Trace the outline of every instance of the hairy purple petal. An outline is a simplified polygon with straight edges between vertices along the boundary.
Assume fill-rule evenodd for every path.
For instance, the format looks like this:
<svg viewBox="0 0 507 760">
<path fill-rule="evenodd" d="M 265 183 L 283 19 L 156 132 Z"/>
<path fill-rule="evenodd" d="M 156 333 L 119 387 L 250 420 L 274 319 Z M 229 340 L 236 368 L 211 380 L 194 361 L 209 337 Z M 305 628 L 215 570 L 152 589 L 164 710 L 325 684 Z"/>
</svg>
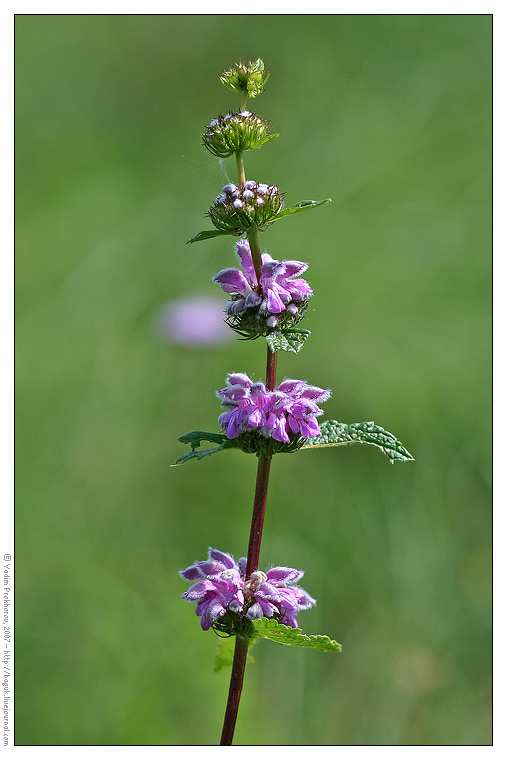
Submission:
<svg viewBox="0 0 507 760">
<path fill-rule="evenodd" d="M 331 395 L 331 391 L 328 389 L 324 390 L 315 386 L 306 386 L 300 394 L 302 398 L 306 398 L 321 403 L 327 401 Z"/>
<path fill-rule="evenodd" d="M 254 602 L 248 610 L 246 614 L 246 617 L 252 620 L 256 619 L 260 619 L 265 616 L 261 604 L 258 602 Z"/>
<path fill-rule="evenodd" d="M 202 571 L 205 576 L 215 576 L 220 574 L 226 568 L 222 562 L 214 560 L 208 560 L 206 561 L 201 561 L 196 563 L 197 565 Z"/>
<path fill-rule="evenodd" d="M 305 381 L 294 379 L 285 379 L 279 386 L 280 391 L 288 394 L 292 394 L 297 393 L 302 390 L 306 387 Z"/>
<path fill-rule="evenodd" d="M 181 576 L 188 580 L 195 580 L 203 577 L 203 572 L 195 564 L 190 566 L 184 570 L 179 572 Z"/>
<path fill-rule="evenodd" d="M 300 433 L 303 438 L 308 438 L 321 436 L 321 432 L 319 426 L 317 422 L 314 418 L 310 418 L 305 422 L 300 422 Z"/>
<path fill-rule="evenodd" d="M 220 284 L 225 293 L 236 293 L 240 295 L 247 296 L 251 291 L 250 285 L 244 274 L 237 269 L 233 268 L 228 268 L 221 271 L 213 277 L 214 281 Z"/>
<path fill-rule="evenodd" d="M 278 586 L 288 584 L 295 583 L 303 577 L 304 572 L 291 568 L 279 566 L 281 567 L 274 567 L 268 570 L 267 573 L 268 580 Z"/>
<path fill-rule="evenodd" d="M 299 608 L 303 610 L 311 607 L 316 604 L 316 600 L 311 597 L 304 589 L 298 587 L 293 590 L 296 592 L 296 597 L 298 604 Z"/>
<path fill-rule="evenodd" d="M 247 559 L 246 557 L 243 557 L 238 560 L 238 567 L 240 575 L 243 581 L 245 578 L 245 573 L 246 569 Z"/>
<path fill-rule="evenodd" d="M 285 625 L 289 627 L 297 628 L 298 626 L 295 616 L 288 613 L 286 613 L 280 618 L 280 622 Z"/>
<path fill-rule="evenodd" d="M 287 277 L 291 277 L 295 275 L 299 275 L 306 271 L 309 265 L 308 263 L 296 260 L 284 260 L 285 269 L 285 273 Z"/>
<path fill-rule="evenodd" d="M 208 552 L 208 558 L 211 560 L 215 560 L 222 563 L 226 568 L 231 569 L 235 567 L 234 559 L 230 555 L 209 547 Z"/>
<path fill-rule="evenodd" d="M 192 585 L 183 595 L 183 597 L 191 601 L 202 601 L 209 593 L 215 591 L 215 587 L 212 581 L 207 579 L 204 579 Z"/>
<path fill-rule="evenodd" d="M 255 286 L 258 285 L 250 247 L 247 239 L 241 239 L 236 244 L 236 253 L 245 272 L 250 282 Z"/>
<path fill-rule="evenodd" d="M 241 399 L 245 399 L 249 397 L 249 389 L 248 389 L 241 385 L 233 385 L 217 391 L 216 392 L 217 397 L 222 400 L 228 405 L 230 405 L 240 400 Z"/>
<path fill-rule="evenodd" d="M 250 378 L 244 373 L 229 373 L 226 378 L 226 382 L 230 385 L 240 385 L 246 388 L 250 388 L 252 386 L 252 382 Z"/>
</svg>

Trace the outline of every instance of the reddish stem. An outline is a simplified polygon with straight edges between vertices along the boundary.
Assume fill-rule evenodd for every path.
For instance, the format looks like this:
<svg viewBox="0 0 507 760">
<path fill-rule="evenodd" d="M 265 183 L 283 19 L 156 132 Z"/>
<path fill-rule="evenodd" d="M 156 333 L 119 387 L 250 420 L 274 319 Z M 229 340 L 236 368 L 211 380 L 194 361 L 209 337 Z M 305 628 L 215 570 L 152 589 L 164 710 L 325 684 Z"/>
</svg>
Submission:
<svg viewBox="0 0 507 760">
<path fill-rule="evenodd" d="M 220 745 L 226 746 L 230 746 L 232 742 L 239 705 L 243 682 L 244 673 L 249 644 L 249 640 L 236 636 L 235 648 L 229 692 L 227 705 Z"/>
<path fill-rule="evenodd" d="M 277 359 L 277 352 L 272 352 L 268 345 L 267 350 L 267 357 L 266 380 L 266 384 L 267 390 L 272 391 L 275 389 L 276 383 Z"/>
<path fill-rule="evenodd" d="M 268 488 L 271 459 L 270 455 L 259 454 L 256 484 L 245 577 L 245 580 L 249 578 L 258 567 Z M 236 636 L 235 648 L 232 673 L 221 741 L 221 745 L 231 745 L 239 706 L 248 649 L 248 640 Z M 267 361 L 266 384 L 268 390 L 273 390 L 276 383 L 277 353 L 267 348 Z"/>
<path fill-rule="evenodd" d="M 259 456 L 255 494 L 248 551 L 245 579 L 249 579 L 252 573 L 258 569 L 258 565 L 264 520 L 271 460 L 271 456 L 261 454 Z"/>
<path fill-rule="evenodd" d="M 250 578 L 252 572 L 258 569 L 258 565 L 264 520 L 271 461 L 271 455 L 260 454 L 258 464 L 252 519 L 245 575 L 245 579 Z M 242 688 L 249 643 L 249 639 L 236 636 L 235 648 L 229 692 L 220 745 L 227 746 L 232 744 Z M 257 230 L 253 230 L 247 235 L 259 289 L 262 269 L 262 259 Z M 277 353 L 271 351 L 268 345 L 267 353 L 266 386 L 268 390 L 273 391 L 276 383 Z M 240 185 L 245 183 L 245 172 L 242 151 L 238 151 L 236 155 L 239 180 Z M 243 106 L 243 110 L 246 105 L 246 95 Z"/>
</svg>

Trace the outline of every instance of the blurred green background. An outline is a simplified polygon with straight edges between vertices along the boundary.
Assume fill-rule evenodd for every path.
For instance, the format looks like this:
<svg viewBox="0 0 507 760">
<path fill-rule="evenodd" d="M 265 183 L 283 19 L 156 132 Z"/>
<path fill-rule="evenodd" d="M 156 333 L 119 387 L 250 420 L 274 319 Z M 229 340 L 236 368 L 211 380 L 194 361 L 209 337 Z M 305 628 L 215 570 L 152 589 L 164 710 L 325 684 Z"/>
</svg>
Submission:
<svg viewBox="0 0 507 760">
<path fill-rule="evenodd" d="M 219 407 L 214 393 L 230 370 L 263 376 L 266 350 L 261 341 L 197 349 L 161 341 L 152 328 L 160 305 L 191 292 L 218 296 L 211 275 L 234 262 L 232 237 L 184 247 L 186 239 L 209 226 L 203 214 L 236 165 L 230 158 L 223 167 L 200 146 L 200 134 L 213 116 L 238 106 L 240 100 L 220 86 L 217 75 L 237 59 L 262 56 L 272 73 L 264 95 L 252 104 L 282 137 L 245 157 L 248 177 L 278 184 L 290 202 L 331 196 L 334 203 L 271 227 L 260 241 L 274 257 L 307 259 L 314 296 L 307 323 L 313 334 L 301 354 L 279 356 L 279 378 L 295 376 L 334 390 L 324 416 L 349 422 L 371 419 L 393 431 L 416 457 L 415 463 L 394 465 L 370 447 L 346 447 L 274 459 L 260 565 L 281 564 L 306 569 L 303 585 L 319 602 L 299 619 L 306 633 L 326 633 L 343 643 L 342 655 L 329 655 L 260 643 L 247 672 L 235 739 L 236 744 L 490 744 L 491 332 L 491 17 L 486 15 L 177 16 L 129 15 L 21 15 L 16 18 L 17 454 L 16 547 L 16 740 L 18 744 L 217 744 L 221 728 L 230 674 L 212 672 L 216 636 L 202 632 L 192 606 L 179 598 L 188 585 L 176 573 L 214 546 L 240 557 L 246 551 L 257 460 L 235 451 L 173 469 L 168 466 L 184 451 L 176 437 L 192 429 L 216 430 Z"/>
</svg>

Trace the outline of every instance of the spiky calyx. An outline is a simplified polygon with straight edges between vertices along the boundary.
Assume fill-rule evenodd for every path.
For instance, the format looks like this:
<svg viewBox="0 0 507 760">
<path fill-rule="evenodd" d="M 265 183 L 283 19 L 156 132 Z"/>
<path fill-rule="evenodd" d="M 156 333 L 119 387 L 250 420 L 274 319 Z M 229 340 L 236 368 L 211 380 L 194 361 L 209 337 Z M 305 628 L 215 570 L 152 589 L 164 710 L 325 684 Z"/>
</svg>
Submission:
<svg viewBox="0 0 507 760">
<path fill-rule="evenodd" d="M 208 215 L 216 228 L 221 231 L 241 235 L 256 230 L 263 230 L 278 214 L 283 209 L 285 194 L 279 192 L 278 187 L 250 180 L 243 185 L 237 186 L 231 183 L 224 187 L 209 210 Z"/>
<path fill-rule="evenodd" d="M 220 75 L 220 80 L 227 89 L 245 94 L 246 93 L 250 98 L 254 98 L 263 92 L 266 83 L 269 77 L 269 73 L 264 77 L 265 66 L 263 60 L 258 58 L 253 61 L 249 60 L 245 64 L 241 60 Z"/>
<path fill-rule="evenodd" d="M 210 153 L 221 158 L 226 158 L 239 151 L 252 150 L 260 147 L 278 135 L 269 133 L 270 123 L 250 111 L 242 110 L 227 113 L 225 116 L 220 115 L 212 120 L 202 135 L 203 144 Z"/>
</svg>

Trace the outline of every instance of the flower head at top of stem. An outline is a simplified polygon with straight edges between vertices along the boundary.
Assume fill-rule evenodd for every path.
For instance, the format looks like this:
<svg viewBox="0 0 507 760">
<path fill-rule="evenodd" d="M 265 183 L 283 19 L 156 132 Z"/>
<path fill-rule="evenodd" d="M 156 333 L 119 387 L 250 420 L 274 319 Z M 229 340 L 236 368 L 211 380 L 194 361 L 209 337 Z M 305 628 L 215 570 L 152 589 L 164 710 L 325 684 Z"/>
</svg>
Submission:
<svg viewBox="0 0 507 760">
<path fill-rule="evenodd" d="M 304 589 L 295 585 L 302 577 L 304 573 L 295 569 L 286 567 L 273 567 L 265 572 L 257 570 L 252 573 L 249 579 L 244 578 L 247 561 L 244 556 L 236 563 L 232 556 L 209 547 L 207 560 L 195 562 L 179 573 L 184 579 L 196 582 L 182 595 L 184 599 L 196 603 L 196 613 L 201 619 L 201 626 L 205 631 L 212 627 L 227 632 L 235 632 L 248 631 L 248 622 L 265 617 L 274 618 L 285 625 L 296 628 L 297 624 L 296 616 L 301 611 L 311 607 L 317 603 Z"/>
<path fill-rule="evenodd" d="M 222 73 L 220 80 L 225 87 L 232 91 L 237 91 L 251 98 L 255 97 L 262 93 L 269 77 L 269 73 L 264 77 L 265 66 L 262 59 L 258 58 L 254 60 L 248 60 L 245 64 L 241 60 L 237 62 L 229 69 Z"/>
<path fill-rule="evenodd" d="M 304 439 L 322 435 L 316 418 L 324 412 L 317 405 L 329 399 L 331 391 L 309 385 L 304 380 L 286 379 L 273 391 L 267 390 L 263 382 L 254 383 L 245 373 L 230 373 L 226 379 L 227 387 L 217 391 L 217 397 L 221 400 L 224 411 L 219 417 L 218 422 L 230 440 L 245 436 L 247 445 L 251 446 L 254 440 L 270 439 L 283 444 L 304 443 Z"/>
<path fill-rule="evenodd" d="M 227 268 L 214 275 L 213 280 L 219 284 L 224 292 L 230 293 L 232 298 L 226 305 L 227 323 L 243 336 L 252 338 L 267 334 L 276 327 L 291 327 L 298 323 L 304 315 L 309 299 L 313 292 L 307 281 L 299 276 L 307 270 L 308 264 L 302 261 L 292 260 L 276 261 L 267 252 L 262 254 L 262 264 L 260 282 L 258 281 L 248 240 L 242 239 L 236 245 L 236 253 L 243 270 L 235 268 Z"/>
<path fill-rule="evenodd" d="M 216 197 L 215 202 L 208 210 L 208 215 L 215 227 L 221 231 L 238 235 L 242 235 L 254 230 L 264 229 L 271 220 L 283 209 L 285 194 L 280 193 L 277 186 L 250 180 L 238 186 L 230 182 L 222 188 L 222 192 Z"/>
</svg>

